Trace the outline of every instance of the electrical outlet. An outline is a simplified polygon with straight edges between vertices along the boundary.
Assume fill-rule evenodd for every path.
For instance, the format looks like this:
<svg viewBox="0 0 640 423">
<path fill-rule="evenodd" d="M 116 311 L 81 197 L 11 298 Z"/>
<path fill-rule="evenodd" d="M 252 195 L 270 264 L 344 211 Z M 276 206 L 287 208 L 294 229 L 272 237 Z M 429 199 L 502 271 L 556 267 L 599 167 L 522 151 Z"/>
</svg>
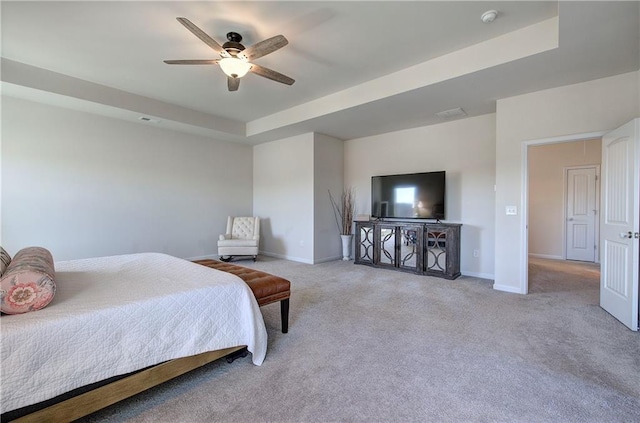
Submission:
<svg viewBox="0 0 640 423">
<path fill-rule="evenodd" d="M 300 240 L 299 243 L 300 247 L 304 247 L 304 240 Z"/>
<path fill-rule="evenodd" d="M 473 256 L 474 258 L 478 258 L 480 253 L 481 252 L 477 249 L 474 249 L 473 252 Z"/>
</svg>

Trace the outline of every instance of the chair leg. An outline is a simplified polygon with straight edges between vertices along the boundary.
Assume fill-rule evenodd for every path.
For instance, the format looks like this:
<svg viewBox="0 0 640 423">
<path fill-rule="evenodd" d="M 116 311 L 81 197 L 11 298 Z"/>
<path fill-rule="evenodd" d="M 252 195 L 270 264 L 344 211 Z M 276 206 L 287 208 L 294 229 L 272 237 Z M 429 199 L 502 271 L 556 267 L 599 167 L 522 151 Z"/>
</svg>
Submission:
<svg viewBox="0 0 640 423">
<path fill-rule="evenodd" d="M 280 305 L 281 311 L 282 333 L 288 333 L 288 328 L 289 306 L 289 298 L 286 299 L 282 300 L 281 299 Z"/>
</svg>

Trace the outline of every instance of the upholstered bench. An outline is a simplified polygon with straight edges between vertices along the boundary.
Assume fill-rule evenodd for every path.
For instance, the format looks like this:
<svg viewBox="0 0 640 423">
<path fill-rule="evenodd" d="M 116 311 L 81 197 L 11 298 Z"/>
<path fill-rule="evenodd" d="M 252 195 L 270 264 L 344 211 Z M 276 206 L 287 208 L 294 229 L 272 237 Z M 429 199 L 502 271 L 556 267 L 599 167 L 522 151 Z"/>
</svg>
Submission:
<svg viewBox="0 0 640 423">
<path fill-rule="evenodd" d="M 253 269 L 228 263 L 210 259 L 196 260 L 194 262 L 199 264 L 236 275 L 242 279 L 251 289 L 260 307 L 277 301 L 280 301 L 282 332 L 287 334 L 288 330 L 289 298 L 290 298 L 290 282 L 286 279 Z"/>
</svg>

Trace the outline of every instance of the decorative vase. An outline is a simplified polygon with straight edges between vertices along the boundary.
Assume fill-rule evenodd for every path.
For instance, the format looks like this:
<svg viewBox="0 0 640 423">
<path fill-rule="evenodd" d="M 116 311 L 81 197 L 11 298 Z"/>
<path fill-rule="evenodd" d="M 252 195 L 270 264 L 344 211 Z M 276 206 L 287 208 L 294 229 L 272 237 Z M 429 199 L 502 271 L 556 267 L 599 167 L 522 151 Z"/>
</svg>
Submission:
<svg viewBox="0 0 640 423">
<path fill-rule="evenodd" d="M 342 261 L 346 261 L 350 260 L 351 252 L 352 239 L 353 235 L 341 235 L 342 245 L 343 256 Z"/>
</svg>

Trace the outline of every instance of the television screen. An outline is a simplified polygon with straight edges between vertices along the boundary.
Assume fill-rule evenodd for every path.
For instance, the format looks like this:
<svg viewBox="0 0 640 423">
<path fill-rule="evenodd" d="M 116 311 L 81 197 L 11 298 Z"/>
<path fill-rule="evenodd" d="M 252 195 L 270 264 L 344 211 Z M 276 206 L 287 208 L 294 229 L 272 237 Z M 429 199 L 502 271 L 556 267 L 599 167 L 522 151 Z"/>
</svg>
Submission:
<svg viewBox="0 0 640 423">
<path fill-rule="evenodd" d="M 371 215 L 376 218 L 404 218 L 427 219 L 445 219 L 445 171 L 397 175 L 373 176 L 371 183 Z"/>
</svg>

